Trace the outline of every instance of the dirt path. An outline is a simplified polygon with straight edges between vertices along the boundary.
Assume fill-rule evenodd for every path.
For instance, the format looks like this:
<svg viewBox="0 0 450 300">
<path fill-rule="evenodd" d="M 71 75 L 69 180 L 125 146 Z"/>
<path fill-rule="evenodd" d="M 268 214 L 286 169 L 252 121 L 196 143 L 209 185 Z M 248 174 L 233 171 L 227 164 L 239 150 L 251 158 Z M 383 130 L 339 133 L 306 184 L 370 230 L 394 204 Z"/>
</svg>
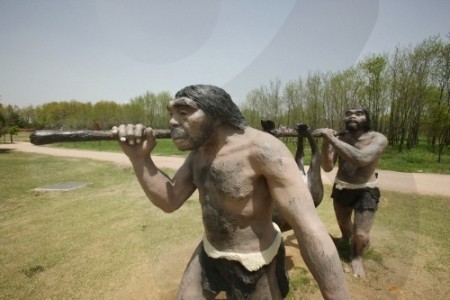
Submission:
<svg viewBox="0 0 450 300">
<path fill-rule="evenodd" d="M 430 195 L 445 196 L 450 196 L 450 175 L 446 175 L 422 173 L 406 173 L 391 171 L 379 170 L 379 181 L 381 189 L 389 190 L 407 193 L 414 193 Z M 44 146 L 36 146 L 27 142 L 17 142 L 13 144 L 0 144 L 0 149 L 7 149 L 25 152 L 37 153 L 57 156 L 85 158 L 114 162 L 123 165 L 131 165 L 128 159 L 123 153 L 103 152 L 55 148 Z M 179 169 L 185 158 L 175 157 L 153 156 L 154 161 L 159 167 L 175 169 Z M 335 178 L 336 170 L 329 173 L 322 173 L 323 183 L 330 185 Z"/>
</svg>

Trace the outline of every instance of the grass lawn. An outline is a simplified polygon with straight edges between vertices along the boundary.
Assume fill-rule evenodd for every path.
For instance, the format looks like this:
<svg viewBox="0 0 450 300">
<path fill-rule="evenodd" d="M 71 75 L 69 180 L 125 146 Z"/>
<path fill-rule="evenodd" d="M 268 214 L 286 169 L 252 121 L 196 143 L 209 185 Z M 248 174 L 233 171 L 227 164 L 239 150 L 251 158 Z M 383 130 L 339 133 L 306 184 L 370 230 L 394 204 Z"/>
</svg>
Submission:
<svg viewBox="0 0 450 300">
<path fill-rule="evenodd" d="M 0 207 L 0 262 L 0 299 L 65 299 L 69 298 L 94 299 L 119 295 L 126 285 L 141 272 L 147 274 L 151 265 L 165 257 L 172 246 L 200 239 L 202 230 L 197 202 L 193 200 L 173 215 L 164 214 L 149 204 L 137 181 L 131 168 L 124 169 L 112 164 L 80 159 L 61 159 L 52 157 L 19 153 L 0 153 L 1 194 Z M 67 181 L 80 181 L 93 183 L 87 187 L 69 192 L 36 192 L 34 188 Z"/>
<path fill-rule="evenodd" d="M 83 159 L 62 158 L 14 152 L 0 152 L 0 265 L 0 299 L 172 299 L 189 256 L 201 238 L 203 231 L 198 200 L 194 197 L 175 213 L 166 215 L 150 204 L 140 187 L 131 168 L 120 167 L 114 164 Z M 369 282 L 360 281 L 347 274 L 347 279 L 354 299 L 424 298 L 445 299 L 450 292 L 448 284 L 450 257 L 450 238 L 448 232 L 448 217 L 450 213 L 450 198 L 409 195 L 384 191 L 372 234 L 372 245 L 365 259 Z M 316 298 L 318 290 L 299 256 L 292 233 L 286 234 L 288 258 L 296 263 L 290 266 L 291 282 L 290 299 L 307 299 Z M 329 186 L 318 212 L 332 236 L 339 236 L 329 196 Z M 89 186 L 76 190 L 64 192 L 37 192 L 35 188 L 66 181 L 91 182 Z M 346 247 L 340 247 L 343 265 L 347 264 Z"/>
</svg>

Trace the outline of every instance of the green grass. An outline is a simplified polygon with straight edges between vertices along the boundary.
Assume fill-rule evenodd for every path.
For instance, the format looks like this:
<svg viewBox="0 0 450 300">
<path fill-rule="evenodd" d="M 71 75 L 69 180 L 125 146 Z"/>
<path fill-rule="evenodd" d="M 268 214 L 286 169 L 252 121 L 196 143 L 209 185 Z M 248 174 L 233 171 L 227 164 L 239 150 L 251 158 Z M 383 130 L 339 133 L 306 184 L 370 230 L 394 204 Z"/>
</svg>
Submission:
<svg viewBox="0 0 450 300">
<path fill-rule="evenodd" d="M 131 168 L 120 168 L 112 164 L 80 159 L 63 159 L 47 156 L 2 152 L 0 156 L 1 197 L 0 202 L 0 280 L 0 299 L 66 299 L 70 298 L 87 299 L 97 299 L 109 295 L 114 295 L 130 282 L 136 272 L 149 271 L 149 266 L 171 254 L 167 249 L 179 244 L 190 244 L 193 239 L 199 241 L 202 230 L 198 207 L 195 200 L 191 200 L 179 211 L 169 216 L 150 205 L 136 180 Z M 92 182 L 90 186 L 75 191 L 61 192 L 35 192 L 34 188 L 65 181 L 83 181 Z M 184 222 L 190 227 L 178 226 Z"/>
<path fill-rule="evenodd" d="M 294 267 L 290 275 L 290 284 L 289 288 L 290 288 L 287 298 L 288 300 L 301 299 L 308 299 L 308 296 L 318 290 L 318 285 L 307 268 L 299 266 L 294 266 Z"/>
<path fill-rule="evenodd" d="M 203 231 L 198 200 L 192 197 L 179 211 L 172 214 L 163 213 L 149 203 L 138 183 L 131 168 L 120 167 L 114 164 L 84 159 L 60 158 L 40 155 L 3 151 L 0 155 L 0 266 L 0 299 L 81 299 L 132 298 L 129 294 L 136 290 L 150 293 L 162 290 L 175 290 L 186 264 Z M 390 286 L 394 277 L 397 285 L 415 276 L 437 284 L 428 291 L 418 291 L 419 295 L 444 295 L 450 291 L 443 286 L 447 279 L 450 262 L 450 236 L 448 232 L 448 217 L 450 213 L 450 197 L 437 197 L 413 195 L 383 191 L 372 234 L 372 244 L 364 260 L 370 277 L 378 280 L 365 287 L 372 292 L 374 284 Z M 296 265 L 291 271 L 292 300 L 299 295 L 317 293 L 317 289 L 308 270 Z M 325 198 L 317 211 L 332 236 L 338 237 L 339 233 L 329 197 L 330 188 L 326 186 Z M 35 188 L 50 184 L 67 181 L 86 181 L 93 184 L 78 190 L 65 192 L 36 192 Z M 420 270 L 412 265 L 419 264 Z M 143 298 L 141 294 L 134 298 Z"/>
<path fill-rule="evenodd" d="M 436 299 L 444 299 L 450 292 L 450 287 L 443 288 L 448 279 L 450 262 L 450 236 L 448 232 L 448 217 L 450 213 L 450 197 L 417 195 L 386 191 L 382 191 L 382 195 L 371 233 L 371 244 L 363 256 L 366 273 L 371 281 L 364 283 L 352 280 L 348 281 L 351 289 L 361 289 L 368 291 L 364 298 L 371 299 L 388 299 L 393 294 L 376 294 L 373 289 L 380 290 L 387 290 L 393 286 L 401 287 L 409 282 L 421 282 L 421 284 L 410 287 L 418 298 L 429 297 Z M 309 281 L 312 277 L 308 269 L 296 266 L 292 271 L 291 286 L 300 293 L 289 293 L 289 299 L 310 299 L 313 295 L 317 295 L 317 283 Z M 317 210 L 321 219 L 327 227 L 331 237 L 336 240 L 341 236 L 336 221 L 330 196 L 331 186 L 325 186 L 325 198 Z M 335 243 L 344 265 L 349 263 L 350 248 L 348 244 Z M 442 285 L 433 285 L 437 281 Z M 353 288 L 353 284 L 359 287 Z"/>
<path fill-rule="evenodd" d="M 437 162 L 438 158 L 437 153 L 433 153 L 431 147 L 425 144 L 421 144 L 410 150 L 405 150 L 400 154 L 397 147 L 388 147 L 386 151 L 383 154 L 379 164 L 379 168 L 382 169 L 403 172 L 416 172 L 433 173 L 450 174 L 450 148 L 446 147 L 442 155 L 440 164 Z"/>
</svg>

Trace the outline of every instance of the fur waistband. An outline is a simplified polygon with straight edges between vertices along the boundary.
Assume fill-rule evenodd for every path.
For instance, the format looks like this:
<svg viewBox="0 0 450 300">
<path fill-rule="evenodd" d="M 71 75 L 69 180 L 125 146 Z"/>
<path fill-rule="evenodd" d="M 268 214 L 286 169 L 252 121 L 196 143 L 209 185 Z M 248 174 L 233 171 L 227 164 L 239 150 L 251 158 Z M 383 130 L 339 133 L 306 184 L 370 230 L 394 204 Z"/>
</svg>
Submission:
<svg viewBox="0 0 450 300">
<path fill-rule="evenodd" d="M 237 261 L 241 263 L 248 271 L 255 271 L 261 268 L 262 266 L 267 265 L 271 262 L 276 255 L 280 246 L 282 239 L 281 231 L 277 225 L 273 223 L 274 227 L 277 231 L 277 234 L 272 244 L 268 248 L 264 250 L 259 252 L 243 253 L 224 251 L 217 250 L 207 239 L 206 235 L 203 236 L 203 246 L 206 253 L 209 257 L 217 259 L 218 258 L 223 258 L 229 260 Z"/>
<path fill-rule="evenodd" d="M 334 181 L 336 189 L 342 190 L 343 189 L 357 189 L 370 188 L 374 188 L 378 187 L 378 180 L 377 180 L 370 182 L 359 184 L 348 183 L 340 180 L 339 179 L 335 179 L 335 181 Z"/>
</svg>

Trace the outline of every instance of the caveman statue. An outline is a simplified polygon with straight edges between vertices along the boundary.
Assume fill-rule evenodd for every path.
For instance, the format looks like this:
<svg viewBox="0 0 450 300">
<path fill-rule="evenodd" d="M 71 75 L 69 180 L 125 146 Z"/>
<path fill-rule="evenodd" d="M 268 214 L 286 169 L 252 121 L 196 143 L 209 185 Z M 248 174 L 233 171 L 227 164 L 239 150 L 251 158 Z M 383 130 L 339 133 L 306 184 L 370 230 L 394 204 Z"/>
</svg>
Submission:
<svg viewBox="0 0 450 300">
<path fill-rule="evenodd" d="M 350 296 L 337 250 L 314 206 L 311 195 L 302 179 L 291 153 L 281 141 L 267 133 L 248 126 L 242 114 L 227 92 L 218 87 L 209 85 L 196 85 L 183 88 L 167 106 L 172 139 L 177 148 L 189 152 L 185 161 L 172 178 L 156 166 L 151 154 L 156 144 L 156 139 L 153 129 L 139 124 L 122 124 L 112 129 L 118 136 L 122 150 L 129 157 L 140 185 L 152 204 L 168 213 L 176 211 L 198 190 L 204 233 L 185 270 L 177 294 L 177 299 L 213 299 L 223 290 L 229 299 L 284 299 L 288 292 L 289 282 L 285 268 L 285 254 L 283 237 L 277 225 L 273 223 L 272 214 L 274 206 L 292 228 L 298 243 L 301 255 L 318 284 L 324 299 L 349 299 Z"/>
<path fill-rule="evenodd" d="M 346 110 L 343 119 L 346 131 L 338 136 L 333 129 L 325 128 L 317 129 L 311 134 L 322 137 L 322 167 L 325 172 L 330 172 L 337 163 L 338 168 L 331 196 L 337 221 L 342 234 L 341 242 L 350 244 L 351 250 L 351 265 L 355 277 L 365 278 L 365 272 L 363 267 L 362 256 L 369 246 L 370 242 L 370 233 L 374 220 L 380 198 L 380 194 L 376 169 L 381 156 L 388 144 L 387 138 L 382 134 L 371 129 L 370 113 L 367 109 L 357 107 Z"/>
</svg>

